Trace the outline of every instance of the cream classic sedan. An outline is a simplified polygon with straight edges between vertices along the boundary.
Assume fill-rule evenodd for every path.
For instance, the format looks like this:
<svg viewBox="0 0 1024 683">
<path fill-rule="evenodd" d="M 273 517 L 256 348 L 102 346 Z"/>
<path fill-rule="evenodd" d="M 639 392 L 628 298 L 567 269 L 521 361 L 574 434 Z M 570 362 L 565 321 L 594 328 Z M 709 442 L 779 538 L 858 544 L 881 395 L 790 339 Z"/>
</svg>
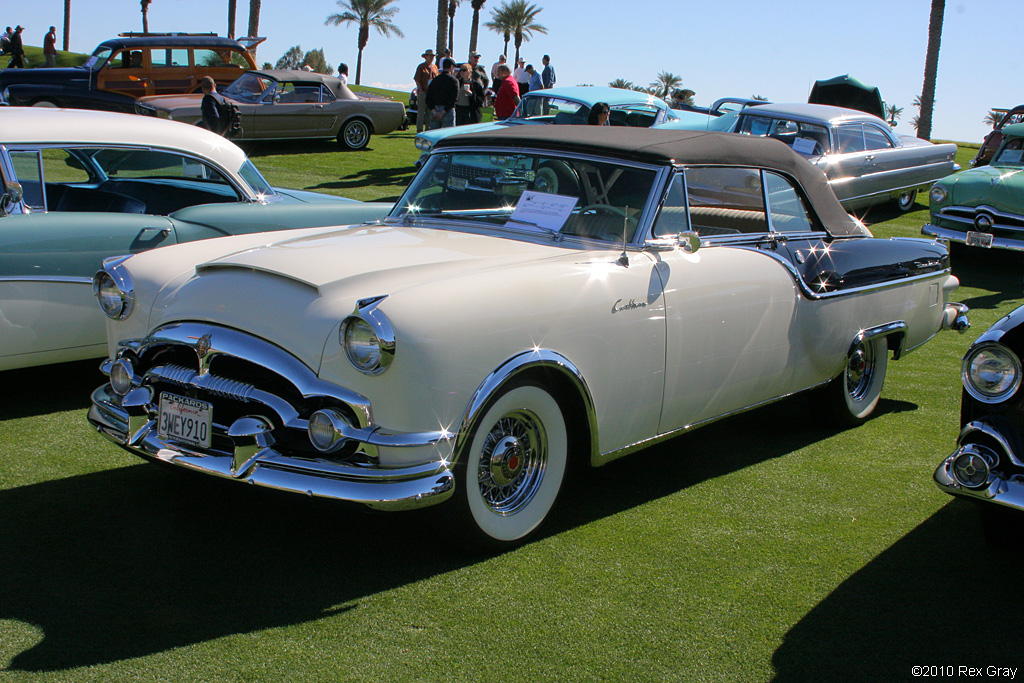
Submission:
<svg viewBox="0 0 1024 683">
<path fill-rule="evenodd" d="M 527 126 L 440 140 L 388 217 L 376 222 L 284 234 L 231 237 L 110 261 L 95 279 L 100 306 L 108 316 L 110 356 L 103 366 L 111 381 L 94 392 L 89 419 L 102 434 L 139 456 L 236 481 L 393 510 L 444 503 L 461 538 L 501 549 L 534 535 L 554 506 L 572 460 L 596 466 L 695 427 L 806 390 L 815 390 L 841 421 L 855 424 L 869 417 L 878 402 L 889 356 L 897 360 L 947 327 L 966 328 L 965 307 L 947 301 L 956 286 L 945 245 L 921 239 L 876 240 L 842 209 L 819 170 L 777 141 L 744 136 L 623 128 Z"/>
</svg>

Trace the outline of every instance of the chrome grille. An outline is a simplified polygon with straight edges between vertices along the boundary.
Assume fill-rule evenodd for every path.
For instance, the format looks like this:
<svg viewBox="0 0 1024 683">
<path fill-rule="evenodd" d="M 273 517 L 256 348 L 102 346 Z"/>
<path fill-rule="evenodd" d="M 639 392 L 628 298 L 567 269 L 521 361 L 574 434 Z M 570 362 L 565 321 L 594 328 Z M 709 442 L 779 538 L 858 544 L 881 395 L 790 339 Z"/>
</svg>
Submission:
<svg viewBox="0 0 1024 683">
<path fill-rule="evenodd" d="M 163 381 L 185 387 L 197 387 L 216 396 L 247 402 L 251 400 L 256 388 L 250 384 L 236 380 L 209 374 L 201 376 L 195 371 L 189 368 L 172 364 L 151 368 L 146 374 L 147 378 L 156 378 Z"/>
</svg>

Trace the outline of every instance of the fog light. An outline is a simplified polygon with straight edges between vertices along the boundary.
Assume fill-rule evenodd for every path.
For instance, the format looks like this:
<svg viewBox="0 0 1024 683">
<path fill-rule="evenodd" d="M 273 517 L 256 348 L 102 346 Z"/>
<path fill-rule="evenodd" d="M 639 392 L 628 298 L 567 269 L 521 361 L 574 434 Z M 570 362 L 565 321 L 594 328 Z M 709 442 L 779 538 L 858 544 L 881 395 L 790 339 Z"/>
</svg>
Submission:
<svg viewBox="0 0 1024 683">
<path fill-rule="evenodd" d="M 342 431 L 347 427 L 352 427 L 351 423 L 338 411 L 330 409 L 316 411 L 312 414 L 308 422 L 308 433 L 310 441 L 317 450 L 326 453 L 330 453 L 338 450 L 348 442 Z"/>
<path fill-rule="evenodd" d="M 958 483 L 966 487 L 975 488 L 986 485 L 989 479 L 990 469 L 989 461 L 981 455 L 977 447 L 969 446 L 963 448 L 961 454 L 956 457 L 952 465 L 953 474 Z"/>
<path fill-rule="evenodd" d="M 134 373 L 132 365 L 126 359 L 120 359 L 111 366 L 110 373 L 110 383 L 113 390 L 118 396 L 124 396 L 131 389 Z"/>
</svg>

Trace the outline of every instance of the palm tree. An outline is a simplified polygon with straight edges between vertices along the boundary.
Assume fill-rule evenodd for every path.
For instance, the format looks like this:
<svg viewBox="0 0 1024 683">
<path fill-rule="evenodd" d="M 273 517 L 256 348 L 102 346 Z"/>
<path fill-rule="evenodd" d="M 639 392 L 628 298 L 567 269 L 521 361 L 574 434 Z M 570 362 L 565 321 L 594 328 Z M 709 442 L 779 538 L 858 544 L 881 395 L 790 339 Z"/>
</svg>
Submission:
<svg viewBox="0 0 1024 683">
<path fill-rule="evenodd" d="M 449 0 L 447 13 L 449 20 L 448 32 L 447 49 L 454 55 L 453 36 L 454 38 L 454 17 L 460 0 Z"/>
<path fill-rule="evenodd" d="M 337 5 L 344 10 L 341 14 L 331 14 L 325 21 L 325 25 L 339 25 L 352 22 L 358 24 L 358 51 L 355 80 L 355 84 L 361 84 L 361 67 L 363 51 L 367 44 L 371 27 L 376 29 L 379 34 L 388 37 L 392 34 L 400 38 L 404 38 L 404 33 L 391 21 L 398 12 L 400 8 L 388 6 L 398 0 L 337 0 Z"/>
<path fill-rule="evenodd" d="M 237 0 L 228 0 L 228 24 L 227 37 L 233 39 L 235 36 L 235 27 L 237 8 Z"/>
<path fill-rule="evenodd" d="M 535 5 L 530 4 L 525 0 L 512 0 L 503 6 L 507 8 L 509 19 L 509 27 L 514 40 L 516 51 L 516 65 L 520 55 L 520 49 L 524 41 L 530 40 L 533 33 L 547 34 L 547 28 L 535 22 L 537 15 L 543 10 Z"/>
<path fill-rule="evenodd" d="M 627 89 L 627 90 L 632 89 L 634 84 L 630 81 L 620 78 L 618 78 L 608 83 L 608 87 L 614 88 Z"/>
<path fill-rule="evenodd" d="M 479 19 L 480 11 L 485 3 L 486 0 L 471 0 L 471 5 L 473 9 L 473 15 L 470 38 L 469 51 L 471 53 L 477 50 L 477 44 L 479 24 Z"/>
<path fill-rule="evenodd" d="M 682 78 L 670 72 L 662 71 L 657 76 L 656 80 L 650 84 L 653 94 L 657 95 L 663 99 L 667 98 L 670 91 L 682 85 Z"/>
<path fill-rule="evenodd" d="M 1005 115 L 993 109 L 989 111 L 983 120 L 983 123 L 990 126 L 994 129 L 1002 119 Z"/>
<path fill-rule="evenodd" d="M 148 8 L 152 1 L 153 0 L 141 0 L 142 23 L 143 27 L 143 33 L 149 33 L 148 24 Z"/>
<path fill-rule="evenodd" d="M 945 0 L 931 0 L 931 5 L 923 89 L 921 97 L 921 110 L 917 132 L 917 137 L 922 139 L 929 140 L 931 136 L 935 89 L 937 77 L 937 69 L 942 29 Z"/>
<path fill-rule="evenodd" d="M 512 31 L 507 6 L 503 5 L 497 9 L 492 9 L 492 20 L 485 23 L 485 28 L 495 32 L 503 36 L 504 45 L 502 54 L 508 55 L 508 44 L 511 38 Z"/>
<path fill-rule="evenodd" d="M 261 0 L 250 0 L 249 11 L 248 31 L 247 35 L 250 37 L 254 37 L 258 36 L 259 28 L 259 22 L 261 6 Z M 256 45 L 248 49 L 253 55 L 254 59 L 255 57 Z"/>
<path fill-rule="evenodd" d="M 436 51 L 439 60 L 446 48 L 447 40 L 447 29 L 448 25 L 447 18 L 447 12 L 448 0 L 438 0 L 437 28 L 436 47 Z"/>
<path fill-rule="evenodd" d="M 71 0 L 64 0 L 64 11 L 63 34 L 63 51 L 69 51 L 70 15 L 71 9 Z"/>
<path fill-rule="evenodd" d="M 904 109 L 893 104 L 886 107 L 886 118 L 891 126 L 895 127 L 897 121 L 901 116 Z"/>
</svg>

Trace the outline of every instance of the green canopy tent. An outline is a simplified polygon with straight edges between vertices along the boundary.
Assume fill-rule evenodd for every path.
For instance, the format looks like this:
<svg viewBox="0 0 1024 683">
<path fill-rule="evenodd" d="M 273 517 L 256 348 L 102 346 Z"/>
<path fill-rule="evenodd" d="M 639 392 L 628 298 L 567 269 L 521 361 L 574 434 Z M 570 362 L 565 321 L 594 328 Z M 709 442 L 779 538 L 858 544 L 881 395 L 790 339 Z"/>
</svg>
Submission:
<svg viewBox="0 0 1024 683">
<path fill-rule="evenodd" d="M 842 75 L 829 79 L 816 81 L 808 98 L 808 103 L 830 105 L 854 109 L 885 119 L 884 103 L 878 88 L 863 83 L 848 75 Z"/>
</svg>

